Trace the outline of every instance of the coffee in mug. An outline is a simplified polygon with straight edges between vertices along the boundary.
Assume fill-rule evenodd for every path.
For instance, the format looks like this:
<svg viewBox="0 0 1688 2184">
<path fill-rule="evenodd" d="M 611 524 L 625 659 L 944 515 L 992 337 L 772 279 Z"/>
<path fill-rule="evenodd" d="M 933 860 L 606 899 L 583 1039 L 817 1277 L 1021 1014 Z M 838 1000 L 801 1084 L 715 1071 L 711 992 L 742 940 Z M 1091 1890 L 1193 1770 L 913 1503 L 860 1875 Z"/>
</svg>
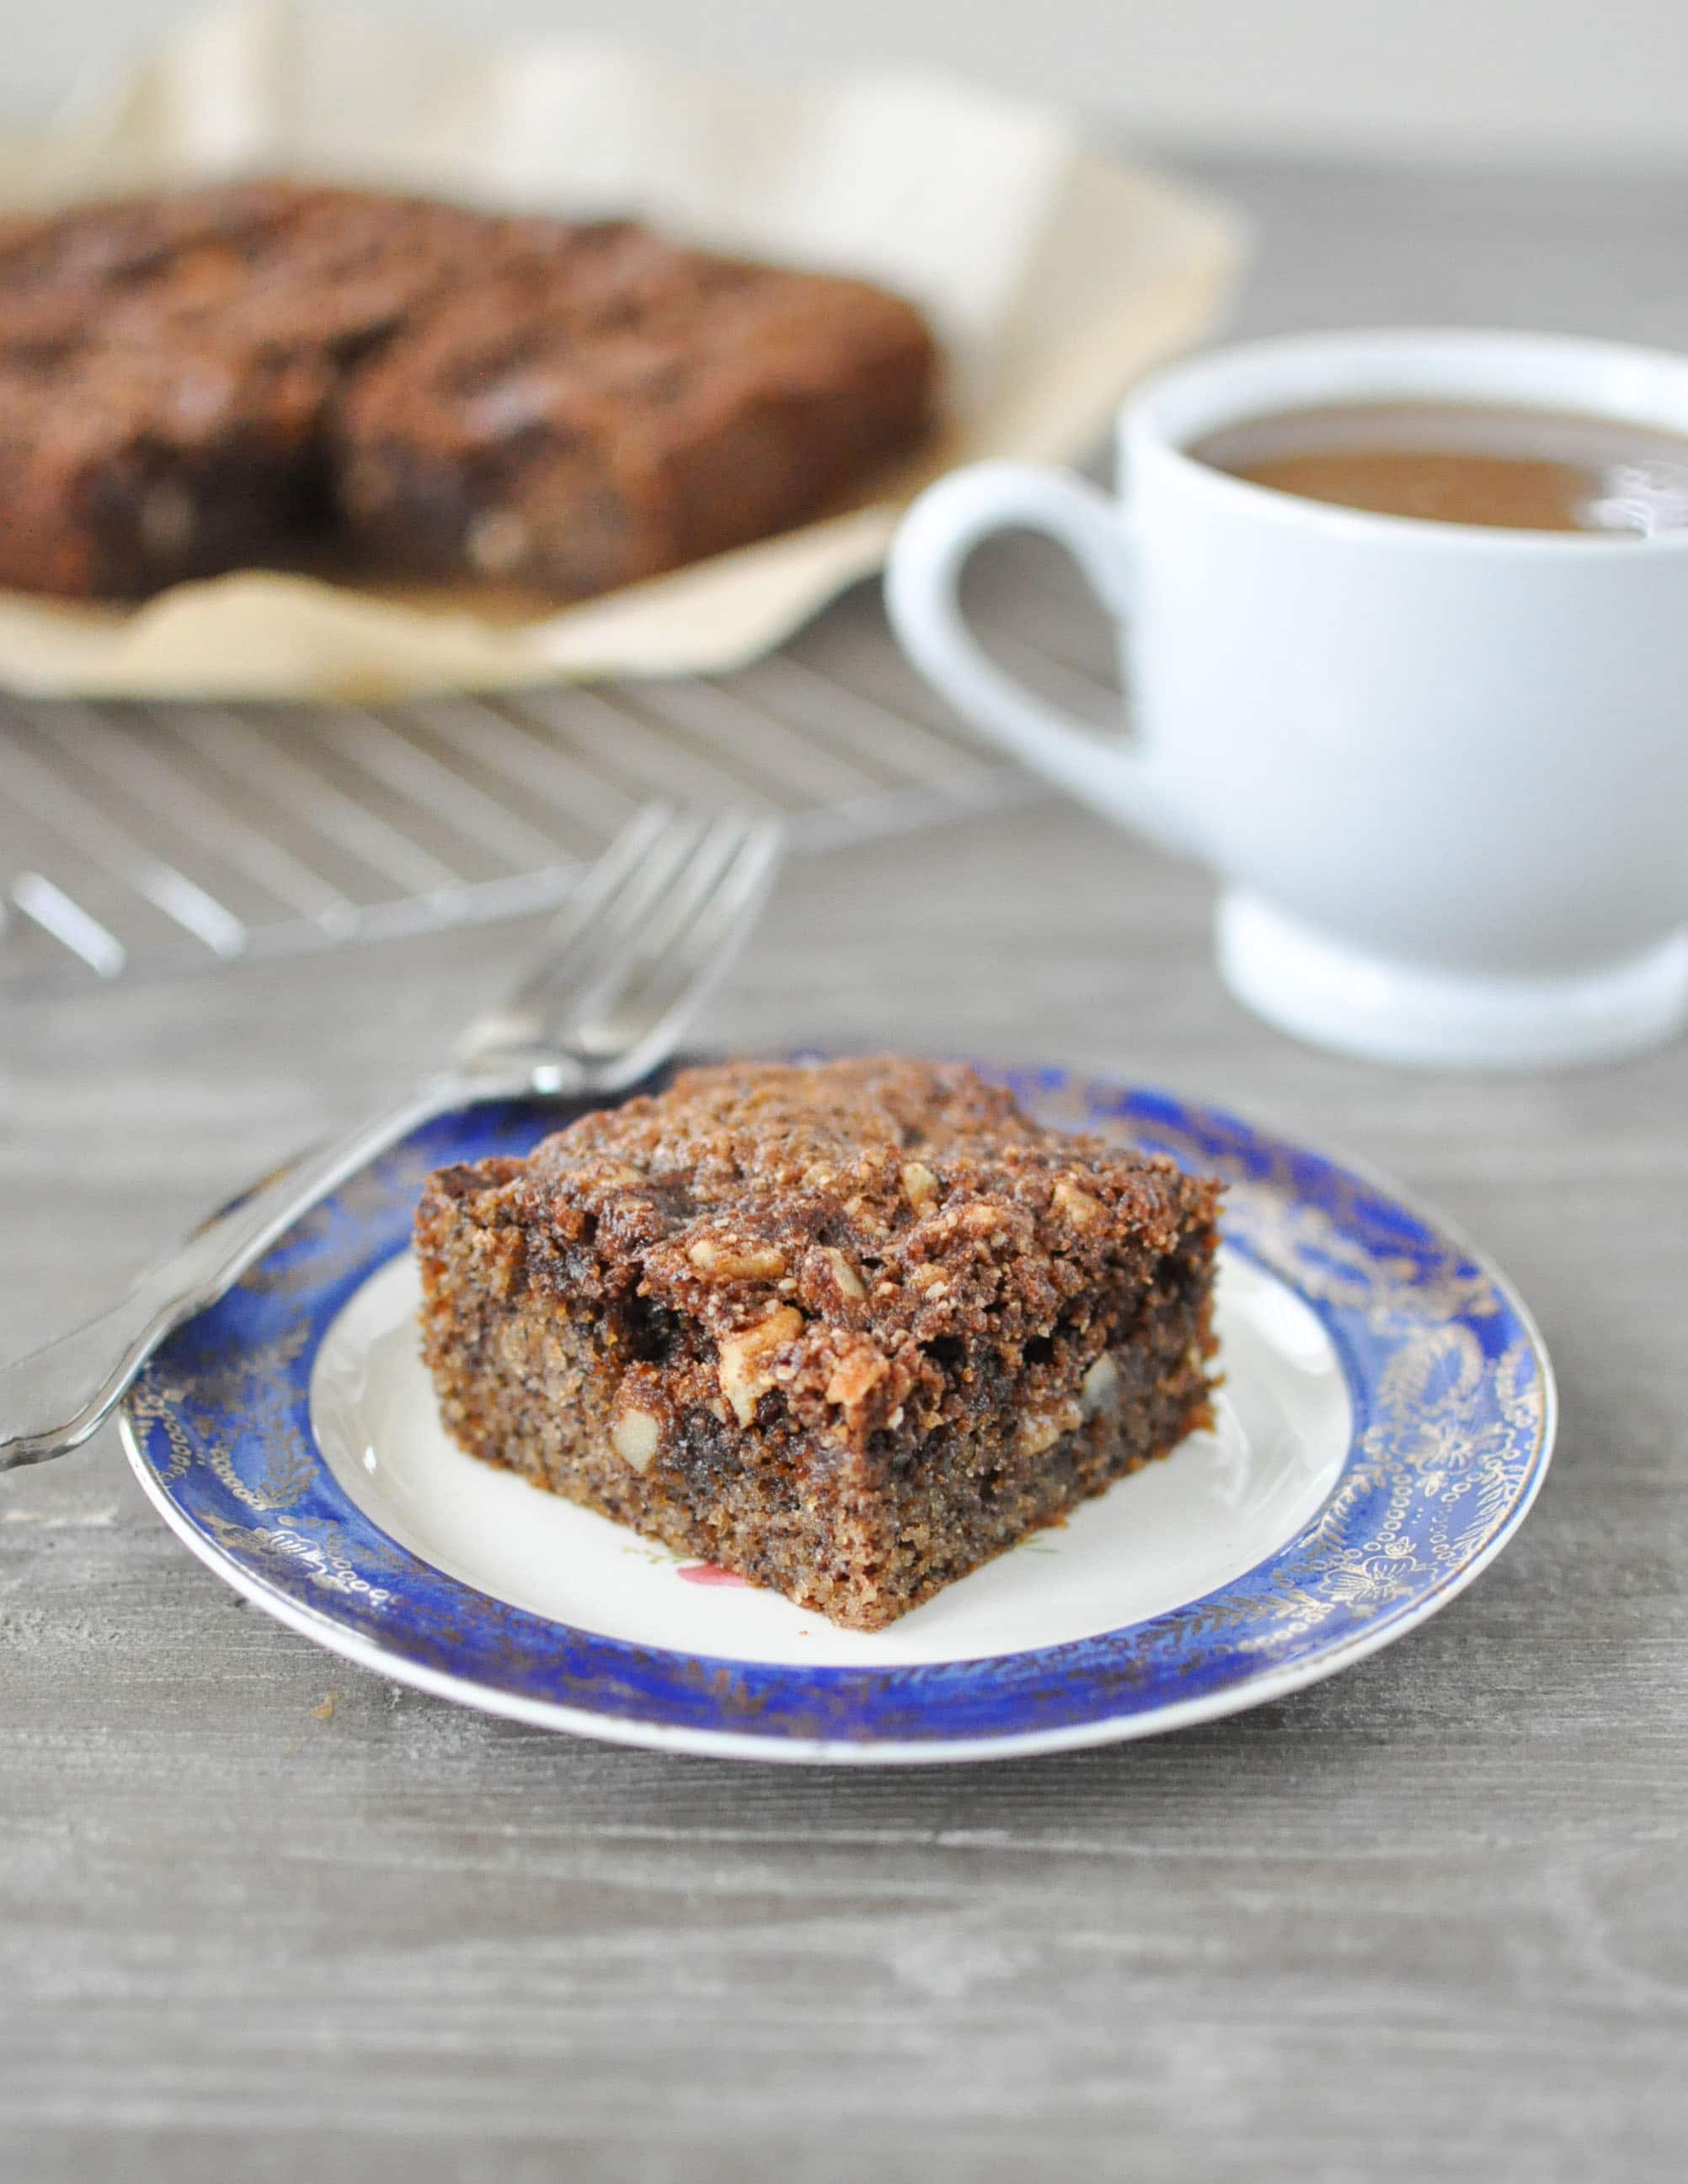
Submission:
<svg viewBox="0 0 1688 2184">
<path fill-rule="evenodd" d="M 894 543 L 886 588 L 894 627 L 911 659 L 985 732 L 1069 792 L 1216 872 L 1218 967 L 1238 998 L 1290 1031 L 1374 1058 L 1446 1065 L 1539 1067 L 1630 1054 L 1675 1034 L 1688 1017 L 1688 536 L 1675 501 L 1688 462 L 1688 359 L 1613 344 L 1507 332 L 1406 330 L 1322 334 L 1259 343 L 1174 365 L 1128 397 L 1119 417 L 1120 493 L 1033 464 L 994 462 L 953 472 L 914 503 Z M 1007 526 L 1039 528 L 1066 544 L 1119 630 L 1129 715 L 1119 734 L 1093 733 L 992 660 L 965 621 L 957 586 L 974 545 Z"/>
<path fill-rule="evenodd" d="M 1485 404 L 1398 401 L 1309 407 L 1248 420 L 1205 435 L 1189 449 L 1195 459 L 1227 474 L 1276 491 L 1372 513 L 1456 524 L 1610 536 L 1653 536 L 1688 528 L 1688 439 L 1620 419 Z"/>
</svg>

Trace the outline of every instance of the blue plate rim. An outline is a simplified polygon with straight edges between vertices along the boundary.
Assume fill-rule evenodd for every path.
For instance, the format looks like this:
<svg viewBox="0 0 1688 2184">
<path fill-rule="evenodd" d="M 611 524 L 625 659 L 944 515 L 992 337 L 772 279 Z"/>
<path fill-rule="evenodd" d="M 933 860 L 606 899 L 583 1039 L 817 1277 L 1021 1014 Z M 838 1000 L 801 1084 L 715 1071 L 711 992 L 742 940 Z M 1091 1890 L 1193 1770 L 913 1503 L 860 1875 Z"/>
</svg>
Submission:
<svg viewBox="0 0 1688 2184">
<path fill-rule="evenodd" d="M 1063 1720 L 1031 1720 L 979 1733 L 907 1736 L 746 1727 L 729 1709 L 702 1721 L 654 1719 L 505 1687 L 385 1644 L 280 1581 L 258 1558 L 237 1555 L 183 1506 L 154 1463 L 162 1419 L 143 1390 L 157 1384 L 158 1366 L 124 1408 L 120 1432 L 130 1462 L 149 1501 L 185 1546 L 237 1591 L 282 1624 L 343 1658 L 416 1689 L 511 1719 L 626 1744 L 763 1761 L 869 1766 L 941 1763 L 1056 1752 L 1132 1739 L 1217 1719 L 1292 1694 L 1368 1657 L 1419 1625 L 1462 1591 L 1506 1548 L 1530 1509 L 1551 1463 L 1560 1409 L 1553 1368 L 1538 1326 L 1510 1280 L 1451 1221 L 1360 1158 L 1304 1145 L 1276 1123 L 1168 1089 L 1049 1067 L 992 1069 L 1041 1101 L 1053 1091 L 1073 1095 L 1092 1122 L 1101 1118 L 1095 1100 L 1112 1102 L 1111 1117 L 1148 1111 L 1221 1126 L 1240 1143 L 1272 1149 L 1366 1194 L 1430 1240 L 1490 1295 L 1517 1334 L 1535 1382 L 1535 1430 L 1503 1509 L 1458 1561 L 1438 1570 L 1411 1596 L 1284 1661 L 1257 1665 L 1216 1687 Z M 781 1670 L 676 1654 L 664 1657 L 706 1674 L 756 1670 L 813 1687 L 826 1676 L 919 1678 L 922 1671 Z M 1356 1445 L 1369 1389 L 1355 1384 L 1356 1361 L 1321 1304 L 1308 1297 L 1335 1340 L 1356 1407 Z M 1057 1647 L 961 1664 L 979 1674 L 1077 1650 Z M 538 1135 L 567 1119 L 554 1108 L 517 1102 Z M 398 1247 L 375 1245 L 358 1263 L 351 1288 L 360 1285 Z M 1153 1627 L 1146 1624 L 1079 1641 L 1084 1649 L 1112 1646 Z M 381 1535 L 387 1547 L 438 1583 L 456 1583 Z M 556 1635 L 613 1648 L 618 1642 L 550 1624 Z M 212 1315 L 199 1315 L 160 1354 L 166 1369 L 181 1338 Z M 466 1126 L 475 1109 L 443 1119 L 430 1129 Z M 1282 1562 L 1296 1540 L 1250 1573 L 1251 1580 Z M 286 1239 L 253 1270 L 259 1273 L 292 1245 Z M 1231 1238 L 1234 1246 L 1256 1258 L 1246 1239 Z M 426 1129 L 403 1142 L 399 1152 L 428 1136 Z M 306 1379 L 316 1343 L 304 1356 Z"/>
</svg>

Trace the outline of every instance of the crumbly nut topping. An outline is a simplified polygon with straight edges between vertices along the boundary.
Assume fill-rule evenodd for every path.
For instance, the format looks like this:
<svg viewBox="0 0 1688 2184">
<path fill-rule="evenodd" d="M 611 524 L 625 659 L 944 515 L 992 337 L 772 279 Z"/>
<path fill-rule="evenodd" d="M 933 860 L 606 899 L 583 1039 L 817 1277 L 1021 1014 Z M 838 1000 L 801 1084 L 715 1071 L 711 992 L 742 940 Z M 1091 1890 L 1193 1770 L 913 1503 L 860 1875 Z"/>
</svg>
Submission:
<svg viewBox="0 0 1688 2184">
<path fill-rule="evenodd" d="M 836 1246 L 825 1245 L 819 1247 L 819 1256 L 825 1264 L 841 1297 L 851 1303 L 865 1301 L 867 1290 L 856 1268 L 844 1251 Z"/>
<path fill-rule="evenodd" d="M 1103 1208 L 1100 1201 L 1072 1178 L 1063 1176 L 1056 1182 L 1052 1194 L 1052 1205 L 1059 1215 L 1076 1228 L 1088 1228 L 1103 1217 Z"/>
<path fill-rule="evenodd" d="M 707 1235 L 689 1245 L 686 1254 L 690 1263 L 708 1279 L 722 1282 L 742 1280 L 776 1281 L 787 1273 L 786 1256 L 777 1246 L 738 1242 Z"/>
<path fill-rule="evenodd" d="M 741 1065 L 682 1072 L 668 1092 L 590 1114 L 541 1145 L 529 1160 L 460 1172 L 488 1230 L 518 1233 L 521 1275 L 593 1308 L 616 1301 L 697 1328 L 718 1364 L 709 1399 L 747 1426 L 773 1391 L 822 1430 L 856 1442 L 905 1414 L 930 1425 L 951 1376 L 983 1341 L 1006 1371 L 1045 1354 L 1057 1327 L 1088 1367 L 1081 1396 L 1071 1380 L 1052 1395 L 1050 1418 L 1094 1413 L 1117 1396 L 1117 1373 L 1088 1328 L 1089 1299 L 1149 1280 L 1183 1236 L 1212 1227 L 1218 1187 L 1181 1174 L 1171 1161 L 1046 1129 L 1022 1114 L 1009 1093 L 963 1067 L 883 1058 L 820 1065 Z"/>
<path fill-rule="evenodd" d="M 844 1348 L 824 1389 L 824 1401 L 847 1411 L 859 1411 L 890 1373 L 890 1364 L 869 1340 L 860 1338 Z"/>
<path fill-rule="evenodd" d="M 754 1418 L 759 1398 L 775 1385 L 774 1361 L 805 1329 L 803 1315 L 792 1306 L 783 1305 L 752 1328 L 720 1339 L 718 1373 L 721 1390 L 740 1424 L 748 1426 Z"/>
<path fill-rule="evenodd" d="M 904 1162 L 900 1171 L 902 1186 L 911 1205 L 917 1212 L 924 1213 L 937 1203 L 939 1194 L 938 1180 L 929 1167 L 920 1161 Z"/>
</svg>

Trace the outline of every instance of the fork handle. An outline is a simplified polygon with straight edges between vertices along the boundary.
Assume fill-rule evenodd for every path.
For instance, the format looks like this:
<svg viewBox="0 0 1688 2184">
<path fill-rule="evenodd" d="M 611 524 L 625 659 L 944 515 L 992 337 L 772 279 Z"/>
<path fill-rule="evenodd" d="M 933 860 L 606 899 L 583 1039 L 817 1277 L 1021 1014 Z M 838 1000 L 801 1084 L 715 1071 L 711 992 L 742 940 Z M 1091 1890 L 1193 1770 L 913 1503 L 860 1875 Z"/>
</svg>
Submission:
<svg viewBox="0 0 1688 2184">
<path fill-rule="evenodd" d="M 398 1104 L 285 1167 L 198 1229 L 181 1247 L 143 1273 L 125 1295 L 92 1320 L 0 1370 L 0 1472 L 41 1462 L 72 1450 L 92 1435 L 123 1396 L 148 1359 L 170 1331 L 190 1316 L 215 1302 L 267 1247 L 351 1174 L 423 1123 L 470 1099 L 487 1096 L 488 1086 L 453 1077 L 430 1080 Z"/>
</svg>

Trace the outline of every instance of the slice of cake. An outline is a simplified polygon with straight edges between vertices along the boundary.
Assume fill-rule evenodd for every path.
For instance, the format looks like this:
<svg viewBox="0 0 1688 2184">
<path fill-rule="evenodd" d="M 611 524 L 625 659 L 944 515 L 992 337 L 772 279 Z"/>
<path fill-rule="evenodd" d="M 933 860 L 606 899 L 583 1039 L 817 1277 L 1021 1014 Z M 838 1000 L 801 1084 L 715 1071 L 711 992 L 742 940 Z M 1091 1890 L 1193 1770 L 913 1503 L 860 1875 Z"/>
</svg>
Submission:
<svg viewBox="0 0 1688 2184">
<path fill-rule="evenodd" d="M 417 1216 L 424 1347 L 448 1428 L 465 1450 L 853 1627 L 877 1629 L 1173 1445 L 1209 1418 L 1212 1290 L 1218 1187 L 1156 1158 L 1039 1127 L 1000 1089 L 960 1066 L 882 1058 L 814 1066 L 741 1065 L 686 1072 L 666 1093 L 587 1116 L 521 1159 L 448 1168 L 431 1178 Z"/>
</svg>

